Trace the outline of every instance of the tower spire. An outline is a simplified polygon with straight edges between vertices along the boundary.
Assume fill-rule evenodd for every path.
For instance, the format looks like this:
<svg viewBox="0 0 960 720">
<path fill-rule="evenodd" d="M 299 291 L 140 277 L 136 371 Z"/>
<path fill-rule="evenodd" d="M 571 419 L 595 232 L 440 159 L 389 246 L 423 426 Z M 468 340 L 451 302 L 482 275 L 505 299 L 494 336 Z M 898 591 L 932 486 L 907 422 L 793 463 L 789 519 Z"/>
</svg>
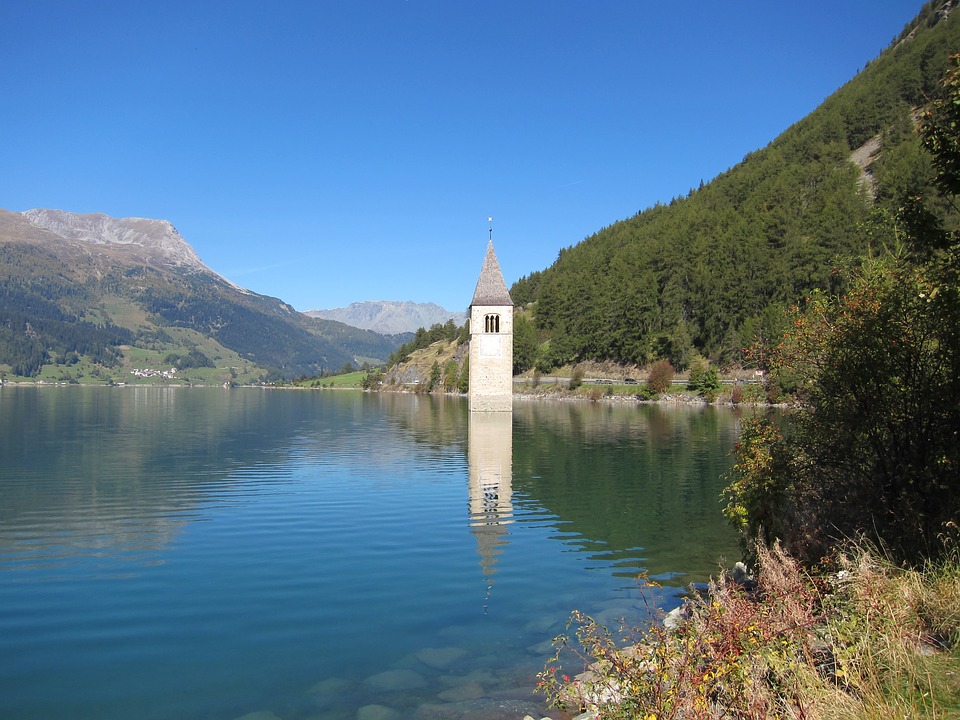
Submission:
<svg viewBox="0 0 960 720">
<path fill-rule="evenodd" d="M 492 217 L 488 217 L 489 229 L 489 240 L 492 241 L 492 222 L 493 218 Z"/>
<path fill-rule="evenodd" d="M 484 260 L 471 305 L 502 306 L 513 306 L 513 302 L 510 296 L 501 271 L 491 238 L 488 243 Z"/>
</svg>

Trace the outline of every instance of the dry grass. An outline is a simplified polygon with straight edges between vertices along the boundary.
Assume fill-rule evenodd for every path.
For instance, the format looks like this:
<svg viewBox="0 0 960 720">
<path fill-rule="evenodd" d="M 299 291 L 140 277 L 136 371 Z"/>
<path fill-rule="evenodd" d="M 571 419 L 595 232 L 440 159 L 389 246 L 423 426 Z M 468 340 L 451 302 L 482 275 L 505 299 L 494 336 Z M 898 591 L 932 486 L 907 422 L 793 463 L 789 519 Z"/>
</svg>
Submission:
<svg viewBox="0 0 960 720">
<path fill-rule="evenodd" d="M 540 687 L 553 701 L 574 710 L 592 708 L 603 718 L 704 718 L 885 720 L 889 718 L 938 719 L 960 717 L 960 656 L 955 649 L 960 638 L 960 555 L 919 571 L 901 571 L 870 550 L 857 547 L 838 557 L 827 573 L 808 575 L 777 546 L 758 549 L 757 581 L 741 585 L 723 578 L 713 584 L 708 594 L 688 602 L 685 620 L 673 631 L 657 623 L 646 629 L 629 628 L 613 633 L 575 612 L 576 639 L 557 638 L 557 654 L 542 674 Z"/>
</svg>

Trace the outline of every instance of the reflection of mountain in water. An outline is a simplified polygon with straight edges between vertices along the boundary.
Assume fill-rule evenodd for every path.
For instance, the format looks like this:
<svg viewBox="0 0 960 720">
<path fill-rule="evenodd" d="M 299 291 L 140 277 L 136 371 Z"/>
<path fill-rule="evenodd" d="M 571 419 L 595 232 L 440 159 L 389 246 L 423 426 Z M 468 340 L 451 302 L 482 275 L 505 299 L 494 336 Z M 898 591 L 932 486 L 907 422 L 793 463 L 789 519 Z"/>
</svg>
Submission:
<svg viewBox="0 0 960 720">
<path fill-rule="evenodd" d="M 107 388 L 57 388 L 5 387 L 0 394 L 0 474 L 3 502 L 0 507 L 1 544 L 9 544 L 12 537 L 30 544 L 31 552 L 42 550 L 37 543 L 47 544 L 60 557 L 76 552 L 93 553 L 105 548 L 133 553 L 165 546 L 192 515 L 191 511 L 209 500 L 266 483 L 288 481 L 286 460 L 310 440 L 315 447 L 345 444 L 357 438 L 357 426 L 367 427 L 378 418 L 364 407 L 367 398 L 357 393 L 324 393 L 324 421 L 333 413 L 338 422 L 317 424 L 317 393 L 211 388 L 143 387 Z M 389 456 L 388 442 L 380 456 Z"/>
<path fill-rule="evenodd" d="M 512 522 L 512 414 L 508 412 L 470 412 L 469 425 L 469 479 L 468 484 L 469 512 L 471 532 L 476 539 L 483 575 L 489 591 L 492 587 L 497 558 L 502 552 L 502 547 L 508 542 L 506 525 Z"/>
</svg>

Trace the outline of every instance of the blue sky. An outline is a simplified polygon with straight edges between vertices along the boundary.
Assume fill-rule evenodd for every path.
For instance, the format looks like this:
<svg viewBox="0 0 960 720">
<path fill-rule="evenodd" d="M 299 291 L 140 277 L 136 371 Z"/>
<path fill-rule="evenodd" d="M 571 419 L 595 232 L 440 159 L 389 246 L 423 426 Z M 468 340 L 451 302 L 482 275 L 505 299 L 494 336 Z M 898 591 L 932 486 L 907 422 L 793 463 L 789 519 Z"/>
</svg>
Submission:
<svg viewBox="0 0 960 720">
<path fill-rule="evenodd" d="M 507 284 L 553 263 L 560 248 L 573 245 L 605 226 L 708 181 L 809 113 L 891 42 L 922 6 L 920 0 L 811 0 L 806 3 L 620 0 L 368 0 L 257 2 L 244 0 L 143 2 L 80 0 L 5 0 L 0 6 L 4 40 L 0 45 L 0 208 L 21 211 L 37 207 L 169 219 L 212 269 L 250 290 L 281 298 L 301 310 L 338 307 L 363 300 L 415 300 L 461 311 L 470 303 L 493 215 L 494 241 Z"/>
</svg>

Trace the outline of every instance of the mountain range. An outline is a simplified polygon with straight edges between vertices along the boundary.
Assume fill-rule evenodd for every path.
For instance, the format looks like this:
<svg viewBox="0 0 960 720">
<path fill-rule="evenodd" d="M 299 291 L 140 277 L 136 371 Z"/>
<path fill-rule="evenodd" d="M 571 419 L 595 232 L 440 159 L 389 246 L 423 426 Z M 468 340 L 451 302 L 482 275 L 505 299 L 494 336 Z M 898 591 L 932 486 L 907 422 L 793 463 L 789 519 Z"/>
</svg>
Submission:
<svg viewBox="0 0 960 720">
<path fill-rule="evenodd" d="M 352 303 L 345 308 L 309 310 L 304 312 L 308 316 L 338 321 L 354 327 L 371 330 L 386 334 L 412 333 L 421 328 L 429 328 L 436 324 L 442 325 L 451 319 L 459 327 L 467 320 L 467 313 L 449 311 L 433 303 L 416 303 L 408 301 L 367 301 Z"/>
<path fill-rule="evenodd" d="M 35 209 L 24 212 L 0 211 L 0 371 L 20 377 L 34 377 L 47 365 L 71 366 L 70 380 L 86 372 L 116 380 L 135 370 L 171 366 L 205 380 L 282 378 L 337 370 L 346 364 L 379 363 L 410 336 L 386 335 L 304 315 L 280 300 L 243 289 L 209 269 L 168 221 L 138 218 L 117 219 L 101 214 L 77 214 L 56 210 Z"/>
</svg>

